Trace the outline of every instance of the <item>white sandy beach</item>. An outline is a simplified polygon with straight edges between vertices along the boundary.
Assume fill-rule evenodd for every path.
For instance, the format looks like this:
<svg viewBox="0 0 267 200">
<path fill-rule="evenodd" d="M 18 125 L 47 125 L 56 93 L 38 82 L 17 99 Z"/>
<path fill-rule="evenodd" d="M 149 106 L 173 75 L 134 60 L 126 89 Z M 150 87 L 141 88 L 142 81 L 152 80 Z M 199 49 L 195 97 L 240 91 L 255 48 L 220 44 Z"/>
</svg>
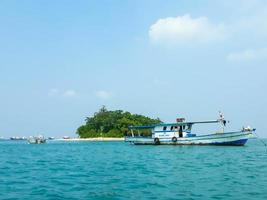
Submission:
<svg viewBox="0 0 267 200">
<path fill-rule="evenodd" d="M 102 137 L 98 137 L 96 138 L 77 138 L 61 139 L 57 139 L 57 140 L 70 142 L 77 141 L 124 141 L 124 138 L 116 138 Z"/>
</svg>

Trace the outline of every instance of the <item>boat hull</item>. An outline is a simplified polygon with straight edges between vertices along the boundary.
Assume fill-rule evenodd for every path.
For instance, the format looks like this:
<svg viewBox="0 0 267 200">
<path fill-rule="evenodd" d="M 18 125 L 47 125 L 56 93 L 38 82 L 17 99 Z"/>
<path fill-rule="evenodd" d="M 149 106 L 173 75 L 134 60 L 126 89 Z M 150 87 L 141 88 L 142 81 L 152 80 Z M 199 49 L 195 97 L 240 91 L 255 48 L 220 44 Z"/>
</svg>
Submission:
<svg viewBox="0 0 267 200">
<path fill-rule="evenodd" d="M 197 136 L 193 137 L 189 137 L 177 138 L 177 141 L 175 142 L 172 141 L 172 138 L 164 138 L 160 139 L 159 137 L 159 142 L 154 142 L 154 138 L 134 137 L 129 137 L 125 138 L 125 142 L 130 142 L 136 145 L 160 145 L 158 144 L 167 145 L 218 145 L 241 146 L 245 145 L 248 139 L 252 138 L 256 138 L 255 137 L 251 132 L 238 131 L 240 132 L 234 132 L 206 135 Z"/>
<path fill-rule="evenodd" d="M 248 139 L 239 139 L 241 140 L 237 140 L 229 142 L 219 142 L 211 143 L 211 145 L 215 145 L 228 146 L 242 146 L 246 144 L 244 143 L 246 143 Z"/>
</svg>

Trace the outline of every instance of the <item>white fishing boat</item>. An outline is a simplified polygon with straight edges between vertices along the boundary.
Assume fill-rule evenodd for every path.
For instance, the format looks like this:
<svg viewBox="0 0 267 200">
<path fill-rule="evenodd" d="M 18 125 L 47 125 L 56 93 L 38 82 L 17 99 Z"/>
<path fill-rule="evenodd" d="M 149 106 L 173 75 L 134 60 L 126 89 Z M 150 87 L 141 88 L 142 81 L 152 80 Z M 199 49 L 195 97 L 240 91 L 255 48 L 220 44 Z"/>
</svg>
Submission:
<svg viewBox="0 0 267 200">
<path fill-rule="evenodd" d="M 28 139 L 28 143 L 31 144 L 41 144 L 46 143 L 46 138 L 45 140 L 44 136 L 40 135 L 38 136 L 30 136 Z"/>
<path fill-rule="evenodd" d="M 256 129 L 253 129 L 248 126 L 247 128 L 243 128 L 237 131 L 225 132 L 224 128 L 226 125 L 227 121 L 224 119 L 222 114 L 220 114 L 220 119 L 217 120 L 199 121 L 186 122 L 184 118 L 178 118 L 176 123 L 165 123 L 152 125 L 140 126 L 130 126 L 129 128 L 131 131 L 131 136 L 125 138 L 125 142 L 130 142 L 137 145 L 158 145 L 162 144 L 173 145 L 232 145 L 241 146 L 245 144 L 249 138 L 255 138 L 254 133 Z M 196 124 L 210 124 L 215 123 L 221 124 L 220 131 L 210 134 L 204 134 L 198 135 L 192 132 L 192 126 Z M 150 137 L 142 137 L 140 133 L 145 129 L 151 129 L 152 133 Z"/>
</svg>

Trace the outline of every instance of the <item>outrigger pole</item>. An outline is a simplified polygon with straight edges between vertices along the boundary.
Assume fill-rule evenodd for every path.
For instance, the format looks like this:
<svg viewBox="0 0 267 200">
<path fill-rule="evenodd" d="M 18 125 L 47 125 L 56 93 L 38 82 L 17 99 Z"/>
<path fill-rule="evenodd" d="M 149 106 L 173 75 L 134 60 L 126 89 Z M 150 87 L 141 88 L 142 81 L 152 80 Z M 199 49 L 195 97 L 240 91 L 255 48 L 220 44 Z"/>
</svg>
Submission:
<svg viewBox="0 0 267 200">
<path fill-rule="evenodd" d="M 135 130 L 142 129 L 152 129 L 156 127 L 157 126 L 176 126 L 191 125 L 196 124 L 213 123 L 218 123 L 221 121 L 219 120 L 208 120 L 206 121 L 198 121 L 184 122 L 168 123 L 157 124 L 136 126 L 129 126 L 129 129 L 137 129 Z"/>
</svg>

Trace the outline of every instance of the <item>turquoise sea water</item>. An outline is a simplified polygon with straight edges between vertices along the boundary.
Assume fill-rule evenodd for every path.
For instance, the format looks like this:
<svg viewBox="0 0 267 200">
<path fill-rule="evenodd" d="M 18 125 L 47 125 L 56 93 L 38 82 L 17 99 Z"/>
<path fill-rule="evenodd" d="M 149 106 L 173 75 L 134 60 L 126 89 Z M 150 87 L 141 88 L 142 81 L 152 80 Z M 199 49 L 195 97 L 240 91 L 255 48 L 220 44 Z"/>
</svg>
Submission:
<svg viewBox="0 0 267 200">
<path fill-rule="evenodd" d="M 25 142 L 0 141 L 0 199 L 136 199 L 239 199 L 267 199 L 267 149 L 257 140 L 252 140 L 243 147 L 189 146 L 136 146 L 121 142 L 52 142 L 42 145 L 30 145 Z"/>
</svg>

